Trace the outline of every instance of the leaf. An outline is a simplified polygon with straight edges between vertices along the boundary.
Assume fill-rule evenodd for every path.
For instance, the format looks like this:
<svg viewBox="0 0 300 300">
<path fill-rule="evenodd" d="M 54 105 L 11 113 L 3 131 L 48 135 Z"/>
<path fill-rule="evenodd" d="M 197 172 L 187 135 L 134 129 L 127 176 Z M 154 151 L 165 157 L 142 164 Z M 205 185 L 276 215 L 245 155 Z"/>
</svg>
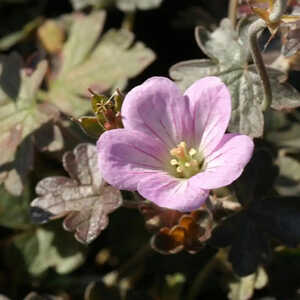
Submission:
<svg viewBox="0 0 300 300">
<path fill-rule="evenodd" d="M 20 30 L 9 34 L 5 36 L 0 39 L 0 51 L 7 50 L 16 44 L 27 38 L 32 32 L 34 30 L 39 26 L 42 20 L 41 18 L 36 18 L 27 24 Z"/>
<path fill-rule="evenodd" d="M 268 277 L 264 269 L 260 267 L 254 274 L 249 275 L 245 277 L 239 278 L 235 281 L 229 284 L 230 291 L 228 294 L 228 298 L 231 300 L 247 300 L 251 298 L 253 296 L 255 289 L 260 289 L 264 287 L 268 282 Z"/>
<path fill-rule="evenodd" d="M 28 231 L 18 235 L 13 239 L 13 244 L 22 256 L 25 263 L 26 269 L 29 273 L 35 276 L 39 276 L 49 268 L 54 267 L 57 273 L 64 274 L 68 273 L 80 266 L 84 261 L 83 249 L 80 244 L 76 243 L 63 231 L 55 231 L 42 228 L 38 228 L 34 231 Z"/>
<path fill-rule="evenodd" d="M 237 34 L 233 29 L 231 23 L 228 19 L 224 19 L 221 23 L 220 27 L 211 33 L 202 28 L 196 28 L 196 37 L 198 44 L 201 49 L 210 59 L 192 60 L 178 63 L 171 67 L 170 72 L 170 76 L 176 81 L 183 90 L 190 86 L 193 82 L 206 76 L 218 76 L 227 85 L 230 91 L 232 99 L 232 111 L 231 120 L 229 126 L 229 131 L 233 132 L 237 132 L 255 137 L 262 136 L 264 124 L 263 115 L 260 107 L 263 97 L 263 91 L 260 79 L 253 65 L 248 66 L 248 46 L 243 44 L 243 39 L 239 39 Z M 279 110 L 298 107 L 300 106 L 300 96 L 296 89 L 287 84 L 281 84 L 278 79 L 283 73 L 269 68 L 268 72 L 272 86 L 273 94 L 272 108 Z"/>
<path fill-rule="evenodd" d="M 280 175 L 276 183 L 276 189 L 281 195 L 288 196 L 293 196 L 300 195 L 300 186 L 299 182 L 300 178 L 300 164 L 297 160 L 292 158 L 288 156 L 280 155 L 277 160 L 277 163 L 280 169 Z"/>
<path fill-rule="evenodd" d="M 261 200 L 254 205 L 252 209 L 252 213 L 262 229 L 289 246 L 296 247 L 300 242 L 300 220 L 299 216 L 300 212 L 300 197 L 270 197 Z"/>
<path fill-rule="evenodd" d="M 162 2 L 162 0 L 117 0 L 116 2 L 116 6 L 120 9 L 124 11 L 133 11 L 137 9 L 145 10 L 149 9 L 153 9 L 159 7 Z"/>
<path fill-rule="evenodd" d="M 232 245 L 229 254 L 229 260 L 232 264 L 235 273 L 240 276 L 246 276 L 255 272 L 258 266 L 268 261 L 270 257 L 270 253 L 269 238 L 265 231 L 261 230 L 254 217 L 250 216 L 248 211 L 243 211 L 227 219 L 214 230 L 210 243 L 215 246 L 220 247 L 226 247 Z"/>
<path fill-rule="evenodd" d="M 120 292 L 117 287 L 111 286 L 113 287 L 109 287 L 106 285 L 101 281 L 97 281 L 95 282 L 91 282 L 87 287 L 84 294 L 84 300 L 104 300 L 108 299 L 115 300 L 119 300 L 121 299 L 120 294 Z"/>
<path fill-rule="evenodd" d="M 39 294 L 35 292 L 32 292 L 28 294 L 24 299 L 25 300 L 64 300 L 64 297 L 50 295 L 48 294 Z"/>
<path fill-rule="evenodd" d="M 165 300 L 179 300 L 181 299 L 181 295 L 183 290 L 186 279 L 185 275 L 181 273 L 176 273 L 174 274 L 170 274 L 165 276 L 165 281 L 162 293 L 162 299 Z"/>
<path fill-rule="evenodd" d="M 7 190 L 14 195 L 20 195 L 23 190 L 23 182 L 33 166 L 34 134 L 37 134 L 41 126 L 58 118 L 59 114 L 55 107 L 48 103 L 37 103 L 37 97 L 36 93 L 42 81 L 47 69 L 47 65 L 46 61 L 41 61 L 37 66 L 36 70 L 29 76 L 22 67 L 22 60 L 18 55 L 14 53 L 8 56 L 0 56 L 0 125 L 1 129 L 0 136 L 0 147 L 2 154 L 0 160 L 0 182 L 4 182 Z"/>
<path fill-rule="evenodd" d="M 50 83 L 48 98 L 52 102 L 64 112 L 76 117 L 84 114 L 90 110 L 90 103 L 87 93 L 88 88 L 92 88 L 97 93 L 102 93 L 117 88 L 124 88 L 128 80 L 141 72 L 153 61 L 155 57 L 154 53 L 140 42 L 133 44 L 134 36 L 132 33 L 124 29 L 118 30 L 110 30 L 104 35 L 99 43 L 96 42 L 102 30 L 105 18 L 105 13 L 100 11 L 87 16 L 82 16 L 75 18 L 67 41 L 64 46 L 62 64 L 60 70 Z"/>
<path fill-rule="evenodd" d="M 65 217 L 63 225 L 66 230 L 75 232 L 75 238 L 82 243 L 89 243 L 95 239 L 108 224 L 108 214 L 118 208 L 122 202 L 121 194 L 118 190 L 106 184 L 101 176 L 101 172 L 98 168 L 96 147 L 90 144 L 80 144 L 71 152 L 66 152 L 63 157 L 63 164 L 70 177 L 49 177 L 40 181 L 36 187 L 36 192 L 39 197 L 34 200 L 31 204 L 31 213 L 33 220 L 39 223 L 43 223 L 55 218 Z"/>
<path fill-rule="evenodd" d="M 278 168 L 273 165 L 273 160 L 270 152 L 264 149 L 257 149 L 254 153 L 250 161 L 246 167 L 244 171 L 237 181 L 233 185 L 238 199 L 243 205 L 247 205 L 252 201 L 259 200 L 263 196 L 267 195 L 270 190 L 273 186 L 278 174 Z"/>
<path fill-rule="evenodd" d="M 7 227 L 11 228 L 20 229 L 25 229 L 32 226 L 31 224 L 29 212 L 29 204 L 31 196 L 30 190 L 27 186 L 22 195 L 17 197 L 10 194 L 2 187 L 0 187 L 0 224 Z"/>
<path fill-rule="evenodd" d="M 72 5 L 75 10 L 80 10 L 88 6 L 104 7 L 110 5 L 114 4 L 120 9 L 123 11 L 133 11 L 137 9 L 145 10 L 149 9 L 153 9 L 159 7 L 162 2 L 162 0 L 70 0 Z"/>
<path fill-rule="evenodd" d="M 294 123 L 287 127 L 283 130 L 275 131 L 271 132 L 266 135 L 266 139 L 271 142 L 275 144 L 278 148 L 285 148 L 300 149 L 300 138 L 299 133 L 300 129 L 300 125 L 294 122 Z"/>
</svg>

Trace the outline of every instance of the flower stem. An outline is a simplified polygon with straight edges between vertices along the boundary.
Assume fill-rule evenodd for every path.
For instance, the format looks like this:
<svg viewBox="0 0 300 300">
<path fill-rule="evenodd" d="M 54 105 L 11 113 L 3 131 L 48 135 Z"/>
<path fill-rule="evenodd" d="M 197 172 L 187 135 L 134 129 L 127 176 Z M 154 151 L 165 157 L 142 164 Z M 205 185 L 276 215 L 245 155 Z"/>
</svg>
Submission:
<svg viewBox="0 0 300 300">
<path fill-rule="evenodd" d="M 229 1 L 228 10 L 228 17 L 231 21 L 234 28 L 235 27 L 237 16 L 237 12 L 238 4 L 239 0 L 231 0 Z"/>
<path fill-rule="evenodd" d="M 197 299 L 196 298 L 202 289 L 206 282 L 206 281 L 211 274 L 215 269 L 221 265 L 225 258 L 224 257 L 226 256 L 224 250 L 220 249 L 208 262 L 201 270 L 196 276 L 196 277 L 188 293 L 187 298 L 189 300 Z"/>
<path fill-rule="evenodd" d="M 271 23 L 275 23 L 279 22 L 282 16 L 286 9 L 287 5 L 287 0 L 276 0 L 274 5 L 272 11 L 269 16 L 269 19 Z"/>
<path fill-rule="evenodd" d="M 123 202 L 122 206 L 127 208 L 138 209 L 141 204 L 142 203 L 143 203 L 142 201 L 134 200 L 128 200 L 124 199 Z"/>
<path fill-rule="evenodd" d="M 135 12 L 129 12 L 127 13 L 126 13 L 122 23 L 122 26 L 121 27 L 126 29 L 130 31 L 134 31 L 133 30 L 135 19 Z"/>
<path fill-rule="evenodd" d="M 269 78 L 266 69 L 257 41 L 257 35 L 267 26 L 264 20 L 260 19 L 258 19 L 250 25 L 248 33 L 249 37 L 249 44 L 251 51 L 251 52 L 256 68 L 261 80 L 264 92 L 264 98 L 261 107 L 262 111 L 266 111 L 270 106 L 272 102 L 272 91 Z"/>
</svg>

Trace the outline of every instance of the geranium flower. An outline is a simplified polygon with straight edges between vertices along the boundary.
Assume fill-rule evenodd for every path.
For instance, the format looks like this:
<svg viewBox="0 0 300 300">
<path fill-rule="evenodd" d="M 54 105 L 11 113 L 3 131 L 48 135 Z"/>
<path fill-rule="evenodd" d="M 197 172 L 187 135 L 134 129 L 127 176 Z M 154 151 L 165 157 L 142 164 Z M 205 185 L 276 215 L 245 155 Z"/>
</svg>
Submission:
<svg viewBox="0 0 300 300">
<path fill-rule="evenodd" d="M 206 77 L 196 82 L 185 91 L 184 96 L 173 81 L 163 77 L 153 77 L 131 90 L 125 98 L 121 111 L 124 128 L 111 130 L 102 134 L 97 143 L 99 155 L 99 162 L 103 177 L 109 184 L 122 190 L 138 191 L 141 195 L 159 206 L 182 211 L 189 211 L 199 208 L 207 198 L 210 190 L 230 184 L 241 175 L 243 169 L 250 159 L 253 151 L 253 140 L 247 136 L 238 134 L 225 134 L 230 118 L 231 110 L 231 98 L 227 88 L 217 77 Z"/>
</svg>

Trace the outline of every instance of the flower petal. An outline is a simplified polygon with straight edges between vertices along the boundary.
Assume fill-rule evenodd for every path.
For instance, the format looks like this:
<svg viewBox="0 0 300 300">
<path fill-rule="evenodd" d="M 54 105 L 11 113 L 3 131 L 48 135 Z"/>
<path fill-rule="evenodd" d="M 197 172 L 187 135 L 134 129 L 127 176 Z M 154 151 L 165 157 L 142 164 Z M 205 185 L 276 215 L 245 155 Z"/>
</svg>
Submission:
<svg viewBox="0 0 300 300">
<path fill-rule="evenodd" d="M 150 173 L 155 173 L 163 168 L 164 161 L 164 157 L 168 155 L 164 146 L 157 140 L 145 135 L 138 131 L 122 129 L 113 129 L 102 134 L 97 143 L 99 167 L 106 182 L 119 189 L 132 190 L 137 190 L 137 184 L 144 176 Z"/>
<path fill-rule="evenodd" d="M 142 196 L 160 206 L 185 212 L 186 211 L 190 211 L 198 208 L 204 203 L 208 196 L 209 191 L 193 186 L 189 179 L 183 180 L 179 179 L 171 176 L 166 173 L 161 172 L 161 173 L 147 175 L 139 182 L 138 187 L 138 191 Z"/>
<path fill-rule="evenodd" d="M 207 166 L 204 172 L 199 173 L 191 178 L 192 184 L 204 189 L 212 189 L 222 187 L 230 184 L 239 177 L 252 156 L 254 144 L 251 138 L 245 135 L 235 134 L 225 134 L 217 148 L 207 157 L 205 162 Z"/>
<path fill-rule="evenodd" d="M 140 131 L 148 135 L 154 136 L 164 143 L 165 143 L 169 150 L 183 140 L 190 130 L 190 120 L 188 99 L 183 97 L 182 93 L 178 88 L 175 83 L 168 79 L 163 77 L 154 77 L 147 80 L 141 85 L 136 87 L 129 92 L 125 98 L 122 108 L 121 115 L 122 115 L 124 127 L 127 129 Z"/>
<path fill-rule="evenodd" d="M 194 146 L 200 146 L 200 150 L 204 153 L 205 156 L 209 155 L 220 142 L 227 128 L 230 119 L 231 111 L 231 97 L 228 89 L 220 79 L 216 77 L 207 77 L 197 81 L 187 89 L 184 95 L 189 98 L 191 115 L 192 128 L 194 139 Z"/>
</svg>

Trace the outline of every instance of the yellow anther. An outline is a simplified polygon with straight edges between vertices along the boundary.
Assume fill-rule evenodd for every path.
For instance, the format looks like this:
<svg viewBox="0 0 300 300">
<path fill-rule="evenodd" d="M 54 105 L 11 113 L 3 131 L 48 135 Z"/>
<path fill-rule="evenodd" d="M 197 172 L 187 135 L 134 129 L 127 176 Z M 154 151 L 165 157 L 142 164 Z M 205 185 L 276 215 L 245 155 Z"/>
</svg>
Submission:
<svg viewBox="0 0 300 300">
<path fill-rule="evenodd" d="M 179 164 L 179 163 L 176 159 L 172 159 L 171 161 L 170 159 L 170 164 L 173 166 L 175 166 Z"/>
<path fill-rule="evenodd" d="M 190 168 L 191 164 L 187 162 L 187 163 L 184 164 L 184 166 L 188 168 L 189 166 Z"/>
<path fill-rule="evenodd" d="M 197 150 L 193 148 L 192 147 L 189 151 L 189 155 L 192 156 L 196 154 L 197 152 Z"/>
<path fill-rule="evenodd" d="M 176 168 L 176 170 L 178 173 L 182 173 L 183 171 L 182 166 L 181 168 L 180 166 Z"/>
</svg>

